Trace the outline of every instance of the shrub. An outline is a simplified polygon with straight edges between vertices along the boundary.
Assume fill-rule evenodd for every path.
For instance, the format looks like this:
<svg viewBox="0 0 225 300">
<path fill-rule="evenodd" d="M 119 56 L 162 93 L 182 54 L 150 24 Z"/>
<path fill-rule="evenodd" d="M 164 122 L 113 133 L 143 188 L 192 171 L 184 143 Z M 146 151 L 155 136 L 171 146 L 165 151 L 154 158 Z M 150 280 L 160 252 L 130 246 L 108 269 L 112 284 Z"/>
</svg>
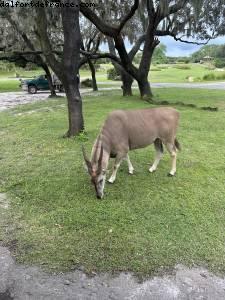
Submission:
<svg viewBox="0 0 225 300">
<path fill-rule="evenodd" d="M 92 88 L 92 80 L 89 78 L 82 80 L 81 83 L 81 88 L 88 88 L 86 87 Z"/>
<path fill-rule="evenodd" d="M 209 65 L 205 67 L 205 69 L 210 70 L 215 70 L 215 66 L 213 65 Z"/>
<path fill-rule="evenodd" d="M 80 67 L 80 69 L 85 70 L 90 70 L 90 68 L 88 64 L 88 63 L 84 64 Z M 94 63 L 95 70 L 96 72 L 100 70 L 101 66 L 100 64 Z"/>
<path fill-rule="evenodd" d="M 217 68 L 221 68 L 225 67 L 225 59 L 216 59 L 215 62 L 215 67 Z"/>
<path fill-rule="evenodd" d="M 11 62 L 3 61 L 1 61 L 0 64 L 0 70 L 3 71 L 11 71 L 15 69 L 15 64 Z"/>
<path fill-rule="evenodd" d="M 118 71 L 114 68 L 111 68 L 107 70 L 107 79 L 110 80 L 121 80 L 119 72 L 116 72 Z"/>
<path fill-rule="evenodd" d="M 219 80 L 224 80 L 225 78 L 225 73 L 223 73 L 219 75 L 215 78 Z"/>
<path fill-rule="evenodd" d="M 162 69 L 153 67 L 149 70 L 152 71 L 162 71 L 160 70 Z"/>
<path fill-rule="evenodd" d="M 35 64 L 31 62 L 28 62 L 25 67 L 25 70 L 30 71 L 39 69 L 37 68 L 39 67 Z"/>
<path fill-rule="evenodd" d="M 179 63 L 187 64 L 191 62 L 190 61 L 191 59 L 187 57 L 180 57 L 178 58 L 177 58 L 176 62 Z"/>
<path fill-rule="evenodd" d="M 176 65 L 175 67 L 176 69 L 187 70 L 192 68 L 188 65 L 184 65 L 186 64 L 182 65 Z"/>
<path fill-rule="evenodd" d="M 207 73 L 209 74 L 205 74 L 203 77 L 203 80 L 210 80 L 208 81 L 212 80 L 216 80 L 216 78 L 215 74 L 211 73 Z"/>
<path fill-rule="evenodd" d="M 162 66 L 161 64 L 160 69 L 168 69 L 170 67 L 166 66 Z"/>
</svg>

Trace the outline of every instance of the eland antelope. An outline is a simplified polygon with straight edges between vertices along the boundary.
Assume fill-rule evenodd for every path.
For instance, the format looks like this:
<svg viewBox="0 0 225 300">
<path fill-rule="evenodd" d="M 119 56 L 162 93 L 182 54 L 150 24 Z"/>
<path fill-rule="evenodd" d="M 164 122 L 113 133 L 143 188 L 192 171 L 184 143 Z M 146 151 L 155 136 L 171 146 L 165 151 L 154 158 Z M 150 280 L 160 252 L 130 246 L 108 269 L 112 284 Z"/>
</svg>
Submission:
<svg viewBox="0 0 225 300">
<path fill-rule="evenodd" d="M 155 171 L 163 154 L 163 144 L 165 145 L 172 158 L 172 167 L 168 175 L 170 176 L 174 176 L 176 172 L 176 162 L 177 150 L 181 149 L 176 137 L 176 133 L 179 120 L 179 113 L 174 108 L 164 107 L 159 108 L 132 110 L 117 110 L 110 113 L 107 118 L 93 146 L 91 156 L 91 160 L 88 159 L 84 147 L 82 147 L 83 154 L 87 169 L 91 177 L 91 181 L 95 188 L 97 198 L 101 199 L 103 196 L 104 189 L 108 164 L 110 158 L 115 158 L 115 160 L 112 174 L 108 181 L 114 183 L 117 171 L 123 159 L 127 159 L 129 174 L 133 174 L 134 170 L 128 154 L 129 150 L 132 150 L 145 147 L 154 143 L 156 154 L 154 162 L 149 169 L 151 173 Z"/>
</svg>

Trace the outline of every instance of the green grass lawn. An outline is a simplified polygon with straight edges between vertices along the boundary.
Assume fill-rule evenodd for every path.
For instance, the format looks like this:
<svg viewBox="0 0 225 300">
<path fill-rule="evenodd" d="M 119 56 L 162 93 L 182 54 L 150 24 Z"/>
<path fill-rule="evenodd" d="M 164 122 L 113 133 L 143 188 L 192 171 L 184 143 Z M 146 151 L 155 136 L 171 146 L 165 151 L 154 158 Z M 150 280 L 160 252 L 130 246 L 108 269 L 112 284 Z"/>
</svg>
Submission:
<svg viewBox="0 0 225 300">
<path fill-rule="evenodd" d="M 206 65 L 198 64 L 190 64 L 184 65 L 191 69 L 179 69 L 179 66 L 183 67 L 181 63 L 181 65 L 176 66 L 178 65 L 165 65 L 153 66 L 152 68 L 153 70 L 158 68 L 161 71 L 154 71 L 150 72 L 149 76 L 149 80 L 153 82 L 172 82 L 170 83 L 179 82 L 188 82 L 188 77 L 193 77 L 195 81 L 198 78 L 202 79 L 203 76 L 207 74 L 212 73 L 216 75 L 220 75 L 225 72 L 221 72 L 214 70 L 209 70 Z"/>
<path fill-rule="evenodd" d="M 188 77 L 193 77 L 195 81 L 199 78 L 202 79 L 204 75 L 209 74 L 213 74 L 216 76 L 220 76 L 225 73 L 214 70 L 208 70 L 206 65 L 198 64 L 191 64 L 185 65 L 191 69 L 181 69 L 178 67 L 183 65 L 172 65 L 160 65 L 152 66 L 152 70 L 149 74 L 149 78 L 150 82 L 169 82 L 173 83 L 178 82 L 188 82 Z M 16 71 L 22 78 L 31 78 L 38 75 L 43 74 L 43 70 L 27 71 L 23 69 L 17 69 L 19 70 L 8 72 L 0 72 L 0 92 L 15 91 L 20 90 L 19 85 L 19 81 L 15 79 L 15 75 Z M 111 87 L 112 84 L 121 87 L 121 81 L 111 81 L 107 80 L 107 71 L 110 67 L 110 63 L 105 65 L 102 65 L 102 69 L 96 73 L 97 81 L 103 84 L 99 84 L 99 88 L 104 87 Z M 91 78 L 90 70 L 80 70 L 81 80 L 87 78 Z M 137 86 L 136 81 L 133 85 Z"/>
<path fill-rule="evenodd" d="M 148 275 L 163 269 L 167 269 L 180 262 L 189 266 L 194 264 L 206 266 L 215 271 L 225 272 L 225 200 L 224 168 L 225 146 L 224 132 L 225 124 L 225 96 L 223 91 L 208 90 L 162 89 L 155 90 L 156 100 L 180 101 L 202 105 L 219 106 L 219 112 L 210 112 L 177 106 L 181 114 L 181 119 L 178 137 L 183 149 L 178 156 L 177 174 L 173 179 L 166 176 L 170 168 L 170 159 L 167 152 L 154 175 L 148 172 L 149 164 L 153 161 L 154 153 L 153 146 L 129 153 L 136 173 L 128 177 L 127 164 L 123 163 L 118 173 L 117 180 L 113 185 L 106 184 L 105 197 L 102 201 L 97 200 L 89 178 L 84 170 L 80 144 L 84 143 L 89 152 L 107 113 L 117 108 L 144 108 L 151 107 L 149 103 L 141 101 L 138 96 L 126 98 L 121 97 L 119 92 L 101 93 L 96 96 L 89 95 L 84 98 L 84 115 L 86 124 L 87 138 L 63 139 L 62 135 L 67 130 L 67 114 L 65 99 L 55 99 L 18 107 L 10 111 L 1 113 L 0 141 L 0 178 L 1 186 L 0 191 L 7 192 L 11 199 L 11 206 L 8 222 L 9 228 L 3 227 L 0 232 L 0 239 L 13 248 L 18 261 L 42 266 L 52 270 L 66 270 L 82 266 L 87 271 L 132 271 L 140 275 Z"/>
<path fill-rule="evenodd" d="M 0 71 L 0 92 L 21 91 L 21 89 L 19 86 L 20 83 L 19 78 L 16 78 L 16 73 L 18 74 L 20 78 L 26 79 L 33 78 L 44 73 L 42 69 L 40 69 L 33 71 L 27 71 L 19 67 L 16 71 L 12 71 L 8 72 L 4 71 Z M 97 80 L 103 82 L 109 82 L 107 79 L 106 70 L 97 71 Z M 81 70 L 80 73 L 81 79 L 90 78 L 91 78 L 91 73 L 87 70 Z M 108 65 L 106 65 L 106 69 L 108 68 Z"/>
<path fill-rule="evenodd" d="M 17 91 L 21 91 L 21 88 L 19 86 L 20 83 L 19 80 L 15 79 L 8 79 L 7 77 L 5 78 L 1 78 L 0 76 L 0 92 L 6 92 Z"/>
</svg>

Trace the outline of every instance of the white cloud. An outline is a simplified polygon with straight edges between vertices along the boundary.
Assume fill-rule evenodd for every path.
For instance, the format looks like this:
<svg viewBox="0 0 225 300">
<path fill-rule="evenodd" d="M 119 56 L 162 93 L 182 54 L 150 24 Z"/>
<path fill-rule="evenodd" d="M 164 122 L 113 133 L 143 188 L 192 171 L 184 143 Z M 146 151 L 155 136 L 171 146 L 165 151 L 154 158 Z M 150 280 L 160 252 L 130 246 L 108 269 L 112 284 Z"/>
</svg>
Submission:
<svg viewBox="0 0 225 300">
<path fill-rule="evenodd" d="M 167 46 L 167 55 L 170 56 L 186 56 L 190 55 L 194 52 L 198 50 L 203 46 L 201 45 L 197 45 L 184 43 L 177 41 L 176 41 L 171 37 L 161 37 L 160 40 L 163 43 Z M 225 44 L 225 37 L 220 37 L 209 41 L 211 42 L 207 43 L 209 44 Z"/>
<path fill-rule="evenodd" d="M 192 54 L 194 52 L 198 50 L 203 46 L 201 45 L 197 45 L 184 43 L 177 41 L 176 41 L 171 37 L 167 37 L 160 37 L 160 39 L 161 43 L 165 44 L 167 48 L 167 55 L 170 56 L 188 56 Z M 225 44 L 225 36 L 221 37 L 219 37 L 210 41 L 208 44 Z M 102 43 L 100 48 L 101 48 L 102 51 L 108 51 L 108 46 L 106 43 Z M 131 47 L 130 43 L 126 40 L 125 43 L 127 50 L 129 51 Z"/>
</svg>

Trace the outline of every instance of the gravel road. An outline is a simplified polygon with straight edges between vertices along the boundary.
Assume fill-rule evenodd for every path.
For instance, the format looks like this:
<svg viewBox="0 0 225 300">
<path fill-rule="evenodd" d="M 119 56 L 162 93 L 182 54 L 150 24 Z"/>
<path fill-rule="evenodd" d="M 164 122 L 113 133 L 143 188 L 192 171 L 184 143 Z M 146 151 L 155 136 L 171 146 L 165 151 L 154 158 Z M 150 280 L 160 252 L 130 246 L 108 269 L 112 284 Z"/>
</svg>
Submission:
<svg viewBox="0 0 225 300">
<path fill-rule="evenodd" d="M 48 99 L 49 93 L 50 92 L 39 92 L 36 94 L 29 94 L 26 92 L 22 91 L 16 92 L 10 92 L 0 93 L 0 111 L 14 107 L 17 105 L 35 102 L 36 101 L 42 101 Z M 191 88 L 210 89 L 214 89 L 225 90 L 225 82 L 216 82 L 212 83 L 153 83 L 150 85 L 154 88 L 171 88 L 175 87 L 180 88 Z M 101 84 L 106 84 L 106 82 L 100 82 L 99 85 L 99 90 L 101 91 L 115 89 L 121 89 L 120 85 L 112 84 L 112 87 L 101 88 Z M 82 94 L 91 92 L 91 89 L 82 89 L 81 92 Z M 64 92 L 59 94 L 60 95 L 65 96 Z M 138 87 L 133 87 L 136 88 Z"/>
<path fill-rule="evenodd" d="M 0 300 L 14 299 L 17 300 L 82 300 L 145 300 L 198 300 L 202 299 L 207 300 L 225 300 L 225 279 L 216 276 L 201 268 L 197 268 L 189 269 L 181 265 L 176 266 L 172 275 L 165 275 L 161 277 L 155 277 L 140 283 L 129 273 L 122 273 L 114 277 L 108 274 L 102 274 L 89 277 L 80 271 L 76 271 L 63 274 L 57 274 L 53 275 L 45 273 L 36 267 L 28 267 L 16 264 L 9 252 L 5 247 L 0 247 Z"/>
</svg>

